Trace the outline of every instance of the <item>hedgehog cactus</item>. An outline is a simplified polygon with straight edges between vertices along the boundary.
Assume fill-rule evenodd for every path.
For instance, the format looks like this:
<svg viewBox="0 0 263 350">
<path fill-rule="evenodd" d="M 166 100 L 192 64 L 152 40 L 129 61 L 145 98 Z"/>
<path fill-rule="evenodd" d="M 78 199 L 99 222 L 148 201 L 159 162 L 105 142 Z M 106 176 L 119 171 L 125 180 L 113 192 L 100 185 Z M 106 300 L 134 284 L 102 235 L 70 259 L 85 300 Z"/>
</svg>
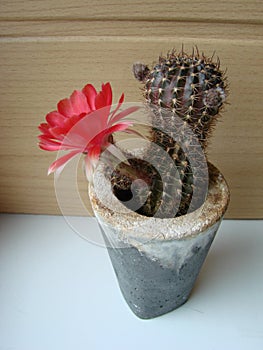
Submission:
<svg viewBox="0 0 263 350">
<path fill-rule="evenodd" d="M 220 61 L 214 62 L 212 58 L 207 58 L 196 49 L 191 56 L 182 51 L 178 54 L 174 51 L 168 53 L 166 57 L 159 57 L 159 61 L 151 70 L 147 65 L 140 63 L 134 63 L 133 70 L 135 78 L 144 84 L 144 95 L 147 107 L 151 110 L 152 120 L 151 141 L 170 155 L 179 174 L 178 178 L 170 169 L 166 169 L 165 180 L 161 179 L 155 168 L 148 165 L 147 169 L 137 160 L 131 160 L 131 166 L 139 169 L 138 176 L 149 179 L 147 183 L 149 187 L 148 196 L 138 212 L 144 215 L 153 216 L 158 212 L 158 217 L 169 217 L 174 216 L 173 208 L 177 206 L 176 216 L 183 215 L 188 212 L 191 204 L 191 210 L 197 209 L 204 200 L 203 186 L 195 187 L 195 177 L 198 172 L 199 185 L 206 181 L 207 168 L 200 165 L 197 173 L 189 159 L 189 150 L 186 145 L 191 143 L 191 139 L 195 138 L 199 140 L 201 152 L 205 153 L 209 137 L 226 97 L 226 80 L 223 73 L 220 69 Z M 132 184 L 132 179 L 124 181 L 121 166 L 112 173 L 111 181 L 114 192 L 118 196 L 119 190 L 129 191 L 129 185 L 123 188 L 123 182 Z M 161 153 L 149 149 L 148 153 L 158 157 L 157 164 L 162 164 Z M 140 187 L 135 192 L 140 203 Z M 160 211 L 157 210 L 165 199 L 166 203 Z M 193 191 L 200 191 L 193 197 Z M 178 188 L 180 193 L 178 198 Z"/>
<path fill-rule="evenodd" d="M 160 107 L 166 109 L 189 124 L 201 143 L 205 146 L 207 142 L 207 138 L 212 126 L 216 120 L 215 116 L 219 113 L 220 108 L 225 100 L 226 95 L 225 88 L 225 81 L 223 74 L 220 70 L 220 64 L 219 59 L 215 64 L 211 58 L 207 58 L 199 55 L 198 51 L 190 56 L 182 52 L 177 55 L 173 51 L 165 57 L 159 57 L 159 63 L 154 66 L 151 71 L 146 65 L 139 63 L 134 64 L 133 71 L 136 79 L 144 83 L 144 95 L 147 103 L 156 110 Z M 165 127 L 171 128 L 169 119 L 166 124 L 164 120 Z"/>
</svg>

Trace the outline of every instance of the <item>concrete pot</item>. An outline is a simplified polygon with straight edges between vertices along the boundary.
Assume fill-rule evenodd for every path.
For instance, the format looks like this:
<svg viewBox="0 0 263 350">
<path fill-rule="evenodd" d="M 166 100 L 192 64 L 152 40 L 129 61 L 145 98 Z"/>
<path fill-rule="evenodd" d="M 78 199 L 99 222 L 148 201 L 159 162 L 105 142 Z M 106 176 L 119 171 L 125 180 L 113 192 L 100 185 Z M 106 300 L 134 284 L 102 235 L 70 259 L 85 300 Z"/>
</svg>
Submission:
<svg viewBox="0 0 263 350">
<path fill-rule="evenodd" d="M 139 318 L 146 319 L 153 318 L 166 313 L 179 307 L 187 301 L 208 251 L 218 229 L 222 218 L 227 208 L 229 200 L 229 191 L 226 182 L 221 174 L 213 165 L 209 164 L 209 188 L 206 201 L 200 209 L 192 213 L 176 218 L 169 219 L 149 218 L 140 215 L 127 209 L 116 199 L 107 186 L 107 182 L 102 172 L 96 174 L 94 183 L 89 189 L 91 203 L 99 224 L 123 295 L 130 308 Z"/>
</svg>

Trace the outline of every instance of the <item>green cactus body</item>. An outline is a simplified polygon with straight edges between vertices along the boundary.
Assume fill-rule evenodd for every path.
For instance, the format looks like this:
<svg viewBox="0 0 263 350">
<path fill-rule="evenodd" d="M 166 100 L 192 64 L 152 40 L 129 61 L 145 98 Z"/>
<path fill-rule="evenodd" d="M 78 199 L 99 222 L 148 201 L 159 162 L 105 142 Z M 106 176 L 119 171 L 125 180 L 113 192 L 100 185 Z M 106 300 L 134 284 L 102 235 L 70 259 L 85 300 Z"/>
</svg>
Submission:
<svg viewBox="0 0 263 350">
<path fill-rule="evenodd" d="M 215 64 L 212 58 L 207 58 L 196 51 L 191 56 L 181 51 L 178 55 L 173 50 L 164 57 L 160 57 L 158 63 L 151 69 L 140 63 L 134 64 L 133 71 L 136 78 L 144 84 L 144 95 L 147 107 L 151 112 L 152 120 L 151 141 L 160 148 L 160 152 L 149 149 L 148 153 L 154 156 L 162 167 L 162 151 L 166 151 L 173 160 L 177 173 L 170 169 L 163 169 L 165 176 L 160 177 L 154 168 L 149 165 L 144 169 L 139 160 L 133 160 L 131 166 L 136 165 L 143 177 L 149 176 L 150 180 L 148 182 L 149 190 L 147 199 L 137 212 L 149 216 L 167 217 L 183 215 L 190 211 L 197 209 L 204 201 L 204 189 L 201 185 L 207 183 L 207 167 L 202 160 L 211 132 L 226 96 L 226 84 L 224 75 L 220 70 L 220 64 L 218 60 Z M 200 162 L 192 163 L 189 157 L 193 142 L 197 139 L 201 146 L 197 151 L 196 158 L 200 158 Z M 117 196 L 122 173 L 120 169 L 113 174 L 111 182 Z M 139 199 L 141 194 L 139 188 L 135 192 Z M 174 215 L 174 207 L 179 208 Z M 165 200 L 165 206 L 161 205 Z"/>
</svg>

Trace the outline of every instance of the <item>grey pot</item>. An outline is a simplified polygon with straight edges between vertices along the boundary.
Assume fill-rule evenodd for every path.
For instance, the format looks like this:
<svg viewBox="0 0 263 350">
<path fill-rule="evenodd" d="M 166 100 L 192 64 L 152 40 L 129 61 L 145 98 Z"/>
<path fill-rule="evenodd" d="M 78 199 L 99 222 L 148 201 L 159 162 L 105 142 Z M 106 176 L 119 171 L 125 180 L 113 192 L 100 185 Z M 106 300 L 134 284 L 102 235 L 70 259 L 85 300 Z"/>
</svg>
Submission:
<svg viewBox="0 0 263 350">
<path fill-rule="evenodd" d="M 213 165 L 209 164 L 209 188 L 206 201 L 200 209 L 192 213 L 174 219 L 147 218 L 127 209 L 112 195 L 102 172 L 96 173 L 95 182 L 89 189 L 90 197 L 93 209 L 98 221 L 123 295 L 130 308 L 139 318 L 146 319 L 157 317 L 179 307 L 187 301 L 220 224 L 229 202 L 229 192 L 228 187 L 221 173 Z"/>
</svg>

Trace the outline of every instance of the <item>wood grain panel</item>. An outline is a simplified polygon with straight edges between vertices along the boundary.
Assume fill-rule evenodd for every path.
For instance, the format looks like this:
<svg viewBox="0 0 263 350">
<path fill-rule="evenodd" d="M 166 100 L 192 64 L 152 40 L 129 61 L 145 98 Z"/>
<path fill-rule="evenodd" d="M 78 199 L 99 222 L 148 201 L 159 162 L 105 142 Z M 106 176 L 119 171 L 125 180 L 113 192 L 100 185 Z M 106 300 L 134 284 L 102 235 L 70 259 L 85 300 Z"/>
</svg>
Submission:
<svg viewBox="0 0 263 350">
<path fill-rule="evenodd" d="M 157 20 L 180 20 L 178 21 L 192 20 L 202 22 L 223 22 L 232 21 L 250 23 L 262 23 L 262 0 L 224 0 L 220 1 L 214 0 L 207 0 L 197 1 L 191 0 L 187 1 L 171 0 L 146 0 L 142 1 L 104 0 L 99 1 L 95 0 L 59 0 L 55 2 L 52 0 L 41 1 L 43 0 L 1 0 L 0 5 L 0 18 L 3 19 L 71 19 L 79 19 L 92 20 L 96 19 L 123 20 L 136 20 L 140 19 Z"/>
<path fill-rule="evenodd" d="M 139 59 L 151 64 L 160 52 L 165 52 L 172 47 L 180 47 L 183 40 L 186 49 L 191 50 L 193 44 L 197 44 L 199 48 L 210 54 L 216 49 L 224 67 L 228 68 L 231 93 L 226 111 L 216 130 L 209 152 L 210 158 L 223 172 L 231 187 L 232 198 L 227 217 L 234 218 L 248 218 L 263 217 L 262 196 L 263 146 L 262 142 L 263 128 L 261 97 L 263 79 L 261 61 L 263 50 L 259 34 L 263 27 L 258 26 L 255 36 L 251 33 L 249 39 L 231 37 L 226 26 L 225 35 L 197 37 L 195 34 L 187 36 L 181 34 L 171 37 L 164 34 L 152 36 L 137 36 L 136 31 L 133 35 L 113 36 L 75 36 L 41 37 L 26 36 L 17 38 L 8 36 L 1 39 L 0 71 L 1 81 L 0 101 L 1 167 L 0 179 L 1 189 L 1 211 L 10 212 L 22 212 L 59 214 L 60 210 L 57 204 L 53 187 L 53 177 L 45 177 L 48 166 L 57 154 L 40 151 L 37 147 L 37 125 L 43 120 L 46 113 L 54 109 L 58 100 L 69 95 L 73 89 L 80 88 L 89 81 L 98 87 L 102 81 L 111 81 L 114 88 L 115 102 L 122 91 L 126 91 L 126 101 L 141 101 L 139 86 L 130 73 L 132 63 Z M 78 181 L 80 190 L 85 199 L 86 183 L 81 175 Z M 69 213 L 78 214 L 78 208 L 73 208 L 69 197 L 66 205 Z"/>
<path fill-rule="evenodd" d="M 62 40 L 81 41 L 90 40 L 91 37 L 95 38 L 99 37 L 109 41 L 112 36 L 115 40 L 118 38 L 133 37 L 135 41 L 144 38 L 143 40 L 151 40 L 161 41 L 165 38 L 173 42 L 174 38 L 182 38 L 181 43 L 186 38 L 195 40 L 204 39 L 209 39 L 248 40 L 262 40 L 263 34 L 263 26 L 245 23 L 246 24 L 216 23 L 196 22 L 138 21 L 112 21 L 106 20 L 102 22 L 93 20 L 94 21 L 46 20 L 41 21 L 0 21 L 0 25 L 1 41 L 23 40 L 32 41 L 43 40 L 47 41 L 56 40 Z"/>
<path fill-rule="evenodd" d="M 262 140 L 263 128 L 261 100 L 262 82 L 262 66 L 263 2 L 259 0 L 210 0 L 182 2 L 178 0 L 148 0 L 142 1 L 102 0 L 77 1 L 3 0 L 0 4 L 0 74 L 1 80 L 0 103 L 1 168 L 0 177 L 0 211 L 15 212 L 59 214 L 61 209 L 57 203 L 53 186 L 53 177 L 46 177 L 46 170 L 57 154 L 40 151 L 37 146 L 37 127 L 47 112 L 54 109 L 58 100 L 69 95 L 73 89 L 81 88 L 88 81 L 99 87 L 102 81 L 111 81 L 114 88 L 115 102 L 122 91 L 126 92 L 126 101 L 142 101 L 138 84 L 131 75 L 132 62 L 139 60 L 149 63 L 153 62 L 159 54 L 175 47 L 181 49 L 182 42 L 189 51 L 195 44 L 209 55 L 215 50 L 224 66 L 228 68 L 230 87 L 229 104 L 217 128 L 209 150 L 210 159 L 223 171 L 231 187 L 232 198 L 227 217 L 240 218 L 263 218 L 262 194 L 263 148 Z M 73 203 L 67 180 L 63 183 L 64 202 L 66 214 L 83 214 L 83 209 Z M 88 210 L 87 184 L 79 168 L 77 179 L 80 195 Z"/>
</svg>

